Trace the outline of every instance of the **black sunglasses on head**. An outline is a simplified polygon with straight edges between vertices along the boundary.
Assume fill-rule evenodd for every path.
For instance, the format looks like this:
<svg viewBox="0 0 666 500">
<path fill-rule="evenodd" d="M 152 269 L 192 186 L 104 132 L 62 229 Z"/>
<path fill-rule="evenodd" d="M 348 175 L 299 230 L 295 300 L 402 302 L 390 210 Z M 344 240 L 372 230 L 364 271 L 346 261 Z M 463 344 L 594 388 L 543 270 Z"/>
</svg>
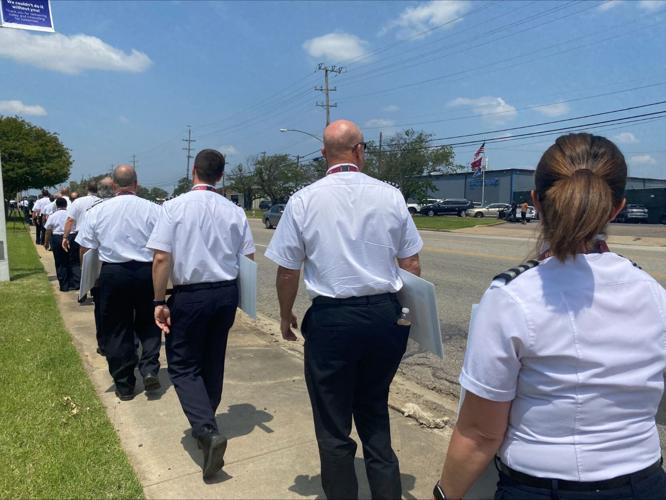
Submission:
<svg viewBox="0 0 666 500">
<path fill-rule="evenodd" d="M 362 146 L 364 151 L 368 150 L 367 149 L 367 143 L 365 142 L 360 142 L 352 146 L 352 150 L 354 150 L 357 146 L 361 145 Z"/>
</svg>

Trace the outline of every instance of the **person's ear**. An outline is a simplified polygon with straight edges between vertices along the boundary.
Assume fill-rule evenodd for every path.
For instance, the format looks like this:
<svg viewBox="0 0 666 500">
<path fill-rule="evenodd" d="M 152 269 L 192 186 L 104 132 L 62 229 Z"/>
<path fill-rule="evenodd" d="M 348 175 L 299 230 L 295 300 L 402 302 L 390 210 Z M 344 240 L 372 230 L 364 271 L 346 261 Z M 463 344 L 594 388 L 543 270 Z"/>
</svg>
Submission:
<svg viewBox="0 0 666 500">
<path fill-rule="evenodd" d="M 531 197 L 533 205 L 537 211 L 538 213 L 542 213 L 542 206 L 537 192 L 533 190 L 531 192 Z"/>
<path fill-rule="evenodd" d="M 619 213 L 625 207 L 626 203 L 626 198 L 623 198 L 619 204 L 614 208 L 611 214 L 609 221 L 611 221 L 615 219 Z"/>
</svg>

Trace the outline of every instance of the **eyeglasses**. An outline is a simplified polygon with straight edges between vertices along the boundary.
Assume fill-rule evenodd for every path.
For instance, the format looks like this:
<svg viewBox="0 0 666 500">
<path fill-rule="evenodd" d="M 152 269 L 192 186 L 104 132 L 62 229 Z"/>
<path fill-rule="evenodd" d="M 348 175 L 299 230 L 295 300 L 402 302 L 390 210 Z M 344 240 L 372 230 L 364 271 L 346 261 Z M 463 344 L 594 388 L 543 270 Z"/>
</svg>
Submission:
<svg viewBox="0 0 666 500">
<path fill-rule="evenodd" d="M 352 150 L 356 149 L 356 147 L 360 145 L 363 147 L 363 151 L 366 151 L 367 149 L 367 143 L 365 142 L 360 142 L 352 146 Z"/>
</svg>

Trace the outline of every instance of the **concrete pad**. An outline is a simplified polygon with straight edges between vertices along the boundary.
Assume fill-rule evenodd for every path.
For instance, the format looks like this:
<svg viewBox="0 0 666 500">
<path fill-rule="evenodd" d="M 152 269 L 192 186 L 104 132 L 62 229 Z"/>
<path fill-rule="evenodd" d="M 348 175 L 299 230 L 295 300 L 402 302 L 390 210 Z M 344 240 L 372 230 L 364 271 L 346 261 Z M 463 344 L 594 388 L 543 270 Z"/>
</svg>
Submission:
<svg viewBox="0 0 666 500">
<path fill-rule="evenodd" d="M 57 290 L 57 281 L 53 280 L 54 292 L 64 321 L 100 399 L 144 488 L 145 496 L 152 498 L 323 498 L 319 468 L 319 460 L 309 401 L 303 375 L 302 356 L 297 352 L 284 349 L 282 343 L 261 332 L 244 315 L 239 315 L 230 335 L 226 362 L 224 391 L 217 418 L 221 430 L 229 439 L 224 469 L 212 482 L 204 483 L 201 474 L 202 456 L 190 434 L 190 430 L 166 371 L 166 358 L 162 349 L 160 377 L 162 389 L 152 394 L 142 393 L 141 377 L 137 375 L 136 397 L 132 401 L 122 402 L 117 399 L 105 359 L 97 354 L 92 305 L 78 305 L 75 292 L 62 293 Z M 404 498 L 430 498 L 433 483 L 439 476 L 450 430 L 430 430 L 392 410 L 391 426 L 394 448 L 401 462 Z M 359 444 L 356 461 L 360 498 L 370 498 L 359 439 L 354 432 L 353 437 Z M 52 254 L 37 247 L 48 275 L 55 276 Z"/>
</svg>

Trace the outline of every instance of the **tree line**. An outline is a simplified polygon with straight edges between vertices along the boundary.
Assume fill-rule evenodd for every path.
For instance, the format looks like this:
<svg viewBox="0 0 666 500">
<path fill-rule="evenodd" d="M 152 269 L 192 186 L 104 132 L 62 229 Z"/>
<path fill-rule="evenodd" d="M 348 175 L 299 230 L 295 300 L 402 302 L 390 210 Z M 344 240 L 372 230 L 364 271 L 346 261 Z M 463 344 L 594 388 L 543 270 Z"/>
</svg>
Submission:
<svg viewBox="0 0 666 500">
<path fill-rule="evenodd" d="M 431 146 L 432 133 L 407 129 L 392 134 L 381 146 L 373 140 L 367 143 L 364 173 L 390 183 L 400 189 L 405 199 L 422 200 L 434 189 L 430 176 L 437 173 L 449 173 L 461 170 L 464 166 L 456 165 L 454 153 L 450 146 Z M 0 117 L 0 153 L 2 157 L 4 190 L 8 194 L 33 188 L 37 189 L 62 183 L 69 179 L 72 163 L 70 152 L 61 142 L 57 134 L 49 132 L 18 117 Z M 285 202 L 293 192 L 323 177 L 327 167 L 324 158 L 318 157 L 305 160 L 296 156 L 281 153 L 256 155 L 227 169 L 225 176 L 225 188 L 227 192 L 242 194 L 246 209 L 251 207 L 253 200 L 266 199 L 273 203 Z M 137 195 L 154 201 L 178 195 L 191 189 L 191 181 L 184 177 L 179 180 L 171 193 L 159 187 L 146 188 L 140 185 Z M 88 180 L 99 180 L 109 173 L 105 173 L 89 178 L 83 178 L 78 181 L 70 180 L 69 189 L 85 195 Z"/>
</svg>

